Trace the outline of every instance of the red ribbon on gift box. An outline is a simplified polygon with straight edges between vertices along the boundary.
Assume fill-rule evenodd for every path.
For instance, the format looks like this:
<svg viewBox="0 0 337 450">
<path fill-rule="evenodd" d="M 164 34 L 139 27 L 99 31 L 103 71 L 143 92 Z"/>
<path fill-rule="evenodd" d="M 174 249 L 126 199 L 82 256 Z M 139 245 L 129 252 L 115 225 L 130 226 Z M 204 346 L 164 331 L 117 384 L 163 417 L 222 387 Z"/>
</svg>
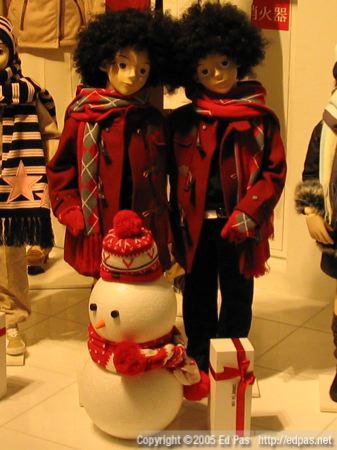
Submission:
<svg viewBox="0 0 337 450">
<path fill-rule="evenodd" d="M 245 392 L 248 385 L 252 385 L 255 381 L 255 377 L 252 371 L 248 373 L 248 369 L 250 362 L 250 360 L 246 358 L 246 354 L 244 348 L 241 343 L 239 338 L 232 338 L 232 341 L 237 351 L 237 357 L 238 367 L 236 368 L 223 366 L 223 372 L 216 373 L 210 365 L 210 371 L 214 379 L 218 381 L 226 380 L 240 377 L 237 389 L 236 399 L 237 403 L 236 418 L 236 433 L 242 437 L 244 430 L 245 395 Z"/>
<path fill-rule="evenodd" d="M 6 328 L 0 328 L 0 337 L 6 334 Z"/>
</svg>

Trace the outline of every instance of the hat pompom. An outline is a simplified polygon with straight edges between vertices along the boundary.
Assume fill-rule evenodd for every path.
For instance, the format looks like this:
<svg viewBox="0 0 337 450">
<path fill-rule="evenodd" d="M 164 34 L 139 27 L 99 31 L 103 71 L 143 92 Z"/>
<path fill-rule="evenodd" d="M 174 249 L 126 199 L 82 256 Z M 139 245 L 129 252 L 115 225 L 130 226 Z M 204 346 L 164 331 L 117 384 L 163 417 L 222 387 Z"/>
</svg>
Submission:
<svg viewBox="0 0 337 450">
<path fill-rule="evenodd" d="M 143 225 L 142 220 L 134 211 L 128 210 L 120 210 L 115 216 L 113 220 L 113 227 L 115 231 L 116 236 L 121 239 L 124 239 L 137 236 L 137 235 L 141 234 Z"/>
<path fill-rule="evenodd" d="M 107 281 L 132 282 L 147 282 L 157 280 L 162 274 L 162 270 L 159 259 L 157 247 L 150 230 L 144 226 L 142 219 L 136 212 L 129 210 L 121 210 L 115 216 L 113 220 L 113 228 L 109 230 L 102 243 L 102 260 L 100 270 L 101 277 Z"/>
</svg>

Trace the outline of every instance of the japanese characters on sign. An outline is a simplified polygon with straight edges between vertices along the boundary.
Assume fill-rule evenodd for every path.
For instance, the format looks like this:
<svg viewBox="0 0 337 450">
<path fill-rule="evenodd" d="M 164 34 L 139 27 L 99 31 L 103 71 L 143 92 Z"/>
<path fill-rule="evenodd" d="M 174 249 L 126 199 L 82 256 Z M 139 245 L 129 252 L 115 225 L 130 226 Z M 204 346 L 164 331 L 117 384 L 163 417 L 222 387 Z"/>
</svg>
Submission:
<svg viewBox="0 0 337 450">
<path fill-rule="evenodd" d="M 278 1 L 272 0 L 253 0 L 252 8 L 251 13 L 251 20 L 254 25 L 260 28 L 279 30 L 289 30 L 290 6 L 290 0 L 282 0 Z"/>
</svg>

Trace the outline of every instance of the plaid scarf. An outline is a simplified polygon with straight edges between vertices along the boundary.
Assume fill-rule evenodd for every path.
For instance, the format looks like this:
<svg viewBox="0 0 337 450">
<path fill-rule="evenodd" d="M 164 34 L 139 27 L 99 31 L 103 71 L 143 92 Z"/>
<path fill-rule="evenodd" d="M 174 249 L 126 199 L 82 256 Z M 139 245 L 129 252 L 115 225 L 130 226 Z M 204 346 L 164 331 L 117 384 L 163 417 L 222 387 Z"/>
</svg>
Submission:
<svg viewBox="0 0 337 450">
<path fill-rule="evenodd" d="M 273 114 L 271 110 L 265 106 L 265 90 L 258 82 L 241 82 L 235 90 L 233 97 L 215 98 L 205 95 L 192 100 L 195 106 L 196 113 L 206 116 L 211 116 L 231 121 L 235 120 L 240 121 L 245 132 L 244 140 L 247 141 L 247 129 L 251 130 L 250 134 L 257 144 L 257 150 L 249 156 L 248 160 L 243 162 L 244 166 L 248 168 L 249 178 L 246 190 L 249 189 L 258 177 L 261 169 L 261 163 L 263 158 L 264 144 L 264 132 L 263 115 L 267 114 Z M 235 142 L 234 152 L 236 157 L 245 153 L 241 152 L 241 147 L 248 144 L 242 141 L 240 132 L 238 133 Z M 245 193 L 240 191 L 238 199 Z M 242 179 L 241 173 L 238 179 Z"/>
<path fill-rule="evenodd" d="M 197 96 L 191 95 L 197 113 L 206 116 L 215 117 L 230 121 L 239 121 L 241 130 L 235 128 L 234 149 L 235 161 L 241 161 L 241 168 L 245 169 L 245 174 L 241 173 L 236 174 L 241 182 L 238 187 L 237 202 L 241 199 L 259 178 L 264 154 L 265 131 L 263 117 L 267 115 L 272 116 L 278 124 L 278 120 L 272 111 L 265 104 L 265 89 L 258 81 L 243 81 L 224 98 L 212 97 L 204 93 Z M 263 275 L 268 269 L 266 262 L 269 256 L 258 242 L 249 239 L 238 247 L 240 255 L 240 272 L 247 277 Z M 259 229 L 260 235 L 268 239 L 273 233 L 273 215 Z M 227 145 L 222 139 L 221 144 L 223 148 Z M 245 151 L 248 147 L 249 151 Z"/>
<path fill-rule="evenodd" d="M 118 92 L 102 88 L 80 88 L 76 97 L 68 109 L 68 114 L 76 120 L 80 121 L 78 136 L 78 150 L 81 163 L 79 186 L 81 202 L 85 223 L 86 234 L 100 234 L 99 212 L 98 208 L 99 188 L 98 162 L 100 150 L 100 138 L 101 122 L 108 117 L 113 116 L 120 115 L 124 117 L 130 109 L 137 107 L 142 107 L 146 104 L 147 94 L 145 90 L 140 92 L 138 96 L 130 97 L 121 96 Z M 125 127 L 125 121 L 123 127 Z"/>
<path fill-rule="evenodd" d="M 53 235 L 51 227 L 45 157 L 36 109 L 36 100 L 39 99 L 44 105 L 56 123 L 54 102 L 48 91 L 44 90 L 29 78 L 22 76 L 19 59 L 15 56 L 13 63 L 10 67 L 0 72 L 0 106 L 2 110 L 2 148 L 0 174 L 0 244 L 9 246 L 38 245 L 45 248 L 53 246 Z"/>
</svg>

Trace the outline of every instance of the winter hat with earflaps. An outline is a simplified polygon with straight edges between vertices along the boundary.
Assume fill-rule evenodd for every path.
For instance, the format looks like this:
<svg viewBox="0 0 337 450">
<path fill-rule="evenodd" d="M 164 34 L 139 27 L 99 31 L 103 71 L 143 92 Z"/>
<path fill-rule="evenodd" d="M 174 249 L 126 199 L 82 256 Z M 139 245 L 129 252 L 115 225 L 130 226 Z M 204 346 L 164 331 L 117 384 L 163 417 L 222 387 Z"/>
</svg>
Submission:
<svg viewBox="0 0 337 450">
<path fill-rule="evenodd" d="M 158 255 L 158 249 L 150 230 L 144 227 L 142 220 L 134 211 L 128 210 L 121 210 L 115 216 L 113 220 L 113 227 L 107 234 L 103 240 L 100 274 L 104 280 L 131 283 L 154 281 L 162 275 L 162 270 Z"/>
<path fill-rule="evenodd" d="M 0 16 L 0 39 L 8 48 L 10 53 L 9 58 L 9 62 L 10 64 L 16 52 L 15 38 L 13 32 L 13 27 L 11 23 L 8 19 L 3 16 Z"/>
</svg>

